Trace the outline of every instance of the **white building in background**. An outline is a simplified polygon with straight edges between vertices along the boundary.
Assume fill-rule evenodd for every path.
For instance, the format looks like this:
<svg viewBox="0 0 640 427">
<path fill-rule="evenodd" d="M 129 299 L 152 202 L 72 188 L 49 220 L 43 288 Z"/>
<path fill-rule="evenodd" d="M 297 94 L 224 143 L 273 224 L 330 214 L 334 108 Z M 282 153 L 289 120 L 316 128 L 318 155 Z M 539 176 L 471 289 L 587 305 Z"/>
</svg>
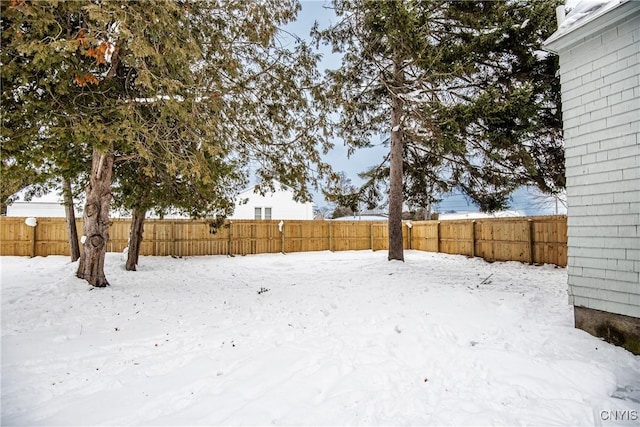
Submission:
<svg viewBox="0 0 640 427">
<path fill-rule="evenodd" d="M 276 182 L 274 184 L 275 192 L 268 192 L 263 196 L 255 192 L 255 185 L 241 192 L 236 198 L 236 205 L 233 215 L 228 219 L 258 219 L 289 220 L 314 220 L 314 204 L 310 202 L 295 202 L 293 190 Z M 29 201 L 25 201 L 24 192 L 19 192 L 17 200 L 7 207 L 7 216 L 18 217 L 34 217 L 38 218 L 53 217 L 65 217 L 65 212 L 62 197 L 57 190 L 39 197 L 35 197 Z M 130 214 L 112 209 L 110 216 L 120 218 L 129 218 Z M 164 218 L 177 218 L 188 219 L 185 215 L 172 214 L 168 213 Z M 79 219 L 83 216 L 76 207 L 76 214 Z M 158 218 L 148 213 L 147 218 Z"/>
<path fill-rule="evenodd" d="M 293 190 L 277 182 L 274 182 L 275 192 L 267 191 L 264 196 L 256 192 L 256 186 L 255 185 L 241 192 L 236 198 L 236 207 L 229 219 L 295 220 L 314 220 L 314 204 L 311 202 L 295 202 Z"/>
<path fill-rule="evenodd" d="M 34 197 L 29 201 L 25 200 L 25 192 L 22 191 L 17 194 L 18 198 L 11 204 L 7 206 L 7 211 L 6 216 L 15 217 L 65 217 L 65 211 L 62 197 L 57 191 L 51 192 L 39 197 Z"/>
</svg>

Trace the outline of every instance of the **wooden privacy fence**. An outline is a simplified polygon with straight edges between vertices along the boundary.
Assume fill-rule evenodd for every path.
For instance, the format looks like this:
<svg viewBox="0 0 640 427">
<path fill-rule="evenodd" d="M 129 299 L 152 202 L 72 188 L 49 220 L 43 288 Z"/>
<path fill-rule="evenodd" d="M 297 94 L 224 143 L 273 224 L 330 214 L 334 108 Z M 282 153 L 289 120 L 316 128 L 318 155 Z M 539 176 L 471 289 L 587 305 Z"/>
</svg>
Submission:
<svg viewBox="0 0 640 427">
<path fill-rule="evenodd" d="M 386 222 L 351 221 L 311 221 L 289 220 L 282 221 L 274 220 L 234 220 L 225 222 L 219 229 L 213 228 L 208 220 L 146 220 L 140 255 L 179 256 L 249 254 L 288 252 L 363 250 L 384 250 L 388 248 L 388 230 Z M 514 261 L 567 266 L 567 216 L 543 216 L 468 220 L 403 222 L 404 248 L 409 249 L 481 257 L 489 261 Z M 23 217 L 0 217 L 0 255 L 29 256 L 69 255 L 69 248 L 65 218 L 38 218 L 36 227 L 27 226 Z M 127 247 L 130 219 L 113 219 L 110 223 L 110 237 L 107 251 L 120 253 Z M 81 236 L 82 221 L 75 223 Z"/>
</svg>

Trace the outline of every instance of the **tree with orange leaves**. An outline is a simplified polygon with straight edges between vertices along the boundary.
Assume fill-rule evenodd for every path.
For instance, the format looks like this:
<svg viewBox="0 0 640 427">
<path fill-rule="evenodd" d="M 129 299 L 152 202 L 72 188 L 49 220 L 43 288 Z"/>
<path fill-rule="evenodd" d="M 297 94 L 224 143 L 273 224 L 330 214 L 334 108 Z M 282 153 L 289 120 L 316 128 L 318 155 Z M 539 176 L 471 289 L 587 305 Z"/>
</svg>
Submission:
<svg viewBox="0 0 640 427">
<path fill-rule="evenodd" d="M 145 208 L 177 203 L 171 194 L 183 194 L 182 189 L 193 188 L 199 198 L 179 200 L 205 204 L 229 194 L 216 192 L 222 180 L 252 164 L 267 183 L 272 177 L 297 189 L 300 198 L 310 198 L 309 185 L 330 172 L 319 156 L 330 145 L 323 130 L 327 119 L 313 111 L 313 101 L 321 93 L 315 81 L 317 57 L 298 39 L 286 48 L 279 27 L 294 19 L 299 8 L 296 0 L 274 0 L 263 3 L 238 2 L 160 0 L 153 3 L 100 0 L 69 2 L 2 1 L 2 101 L 13 108 L 2 121 L 2 164 L 23 163 L 39 172 L 59 173 L 68 163 L 68 173 L 85 175 L 84 249 L 76 274 L 98 288 L 109 285 L 104 272 L 104 260 L 109 238 L 109 211 L 115 186 L 132 189 L 128 195 L 155 195 L 144 203 Z M 135 209 L 138 204 L 128 196 L 126 208 Z M 191 186 L 176 190 L 176 182 L 187 182 Z M 144 191 L 147 184 L 163 191 Z M 226 170 L 215 165 L 234 165 Z"/>
</svg>

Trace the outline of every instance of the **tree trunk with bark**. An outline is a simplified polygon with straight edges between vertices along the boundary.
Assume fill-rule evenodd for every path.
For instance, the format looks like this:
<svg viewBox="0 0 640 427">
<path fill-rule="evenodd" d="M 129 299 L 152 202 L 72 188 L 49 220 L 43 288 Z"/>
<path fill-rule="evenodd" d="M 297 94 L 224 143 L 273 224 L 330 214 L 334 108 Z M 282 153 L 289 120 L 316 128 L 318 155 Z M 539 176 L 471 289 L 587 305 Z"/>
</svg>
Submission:
<svg viewBox="0 0 640 427">
<path fill-rule="evenodd" d="M 63 178 L 62 183 L 63 200 L 65 209 L 65 217 L 67 226 L 70 249 L 71 262 L 76 262 L 80 257 L 80 250 L 76 225 L 75 210 L 74 211 L 72 189 L 70 180 Z"/>
<path fill-rule="evenodd" d="M 133 216 L 131 226 L 129 239 L 127 259 L 125 267 L 127 271 L 136 271 L 136 266 L 138 262 L 140 247 L 142 241 L 144 228 L 144 223 L 146 214 L 146 210 L 136 208 L 133 211 Z"/>
<path fill-rule="evenodd" d="M 77 273 L 77 277 L 87 280 L 91 286 L 104 287 L 109 285 L 104 273 L 104 263 L 109 235 L 109 207 L 111 200 L 111 185 L 114 157 L 112 146 L 106 152 L 93 148 L 92 167 L 89 186 L 86 191 L 86 202 L 83 216 L 84 224 L 84 233 L 85 239 Z"/>
<path fill-rule="evenodd" d="M 404 72 L 402 68 L 402 62 L 397 56 L 394 60 L 394 73 L 393 86 L 391 96 L 391 122 L 390 173 L 389 214 L 388 220 L 389 234 L 389 240 L 388 259 L 404 261 L 402 227 L 403 183 L 403 142 L 402 119 L 404 107 L 403 101 L 395 91 L 401 89 L 404 79 Z"/>
</svg>

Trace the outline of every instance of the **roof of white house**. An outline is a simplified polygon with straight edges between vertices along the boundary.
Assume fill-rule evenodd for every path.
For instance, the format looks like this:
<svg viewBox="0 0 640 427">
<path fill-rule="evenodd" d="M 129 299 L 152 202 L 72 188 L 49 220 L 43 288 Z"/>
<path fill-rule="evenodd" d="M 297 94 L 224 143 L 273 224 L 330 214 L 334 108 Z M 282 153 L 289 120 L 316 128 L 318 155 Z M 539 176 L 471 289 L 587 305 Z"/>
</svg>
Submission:
<svg viewBox="0 0 640 427">
<path fill-rule="evenodd" d="M 562 33 L 567 33 L 595 19 L 599 16 L 616 7 L 620 4 L 625 2 L 628 0 L 581 0 L 567 15 L 558 28 L 558 32 Z"/>
<path fill-rule="evenodd" d="M 272 181 L 275 192 L 282 191 L 293 191 L 290 187 L 275 180 Z M 262 185 L 259 183 L 251 185 L 238 193 L 238 196 L 248 194 L 260 194 L 255 191 L 257 186 Z M 264 184 L 263 189 L 267 195 L 272 192 L 268 189 L 268 185 Z"/>
<path fill-rule="evenodd" d="M 42 195 L 32 197 L 28 202 L 34 203 L 63 204 L 63 199 L 60 193 L 61 189 L 57 189 Z M 14 195 L 18 197 L 14 202 L 27 202 L 27 199 L 26 201 L 27 189 L 22 190 Z"/>
<path fill-rule="evenodd" d="M 388 218 L 384 216 L 378 215 L 353 215 L 349 216 L 345 216 L 331 219 L 334 221 L 388 221 Z"/>
<path fill-rule="evenodd" d="M 634 6 L 640 6 L 640 2 L 628 0 L 581 0 L 566 16 L 557 29 L 543 44 L 544 49 L 557 53 L 558 49 L 571 42 L 565 39 L 567 35 L 572 34 L 576 36 L 569 39 L 581 39 L 587 36 L 591 33 L 599 30 L 609 24 L 610 19 L 604 19 L 597 25 L 592 28 L 584 29 L 587 24 L 591 23 L 608 14 L 612 11 L 620 8 L 621 13 L 628 13 L 634 9 Z M 620 7 L 629 3 L 625 11 Z M 611 19 L 617 19 L 620 17 L 611 17 Z"/>
<path fill-rule="evenodd" d="M 441 213 L 437 216 L 439 220 L 453 220 L 470 219 L 493 218 L 520 217 L 526 216 L 525 214 L 519 211 L 510 210 L 508 211 L 500 211 L 491 213 L 479 212 L 465 212 L 445 213 Z"/>
<path fill-rule="evenodd" d="M 48 193 L 39 196 L 35 196 L 28 201 L 26 200 L 27 190 L 22 190 L 14 195 L 18 198 L 12 204 L 8 205 L 6 215 L 16 217 L 26 216 L 49 217 L 61 217 L 65 215 L 62 196 L 60 195 L 59 190 L 52 191 Z"/>
</svg>

